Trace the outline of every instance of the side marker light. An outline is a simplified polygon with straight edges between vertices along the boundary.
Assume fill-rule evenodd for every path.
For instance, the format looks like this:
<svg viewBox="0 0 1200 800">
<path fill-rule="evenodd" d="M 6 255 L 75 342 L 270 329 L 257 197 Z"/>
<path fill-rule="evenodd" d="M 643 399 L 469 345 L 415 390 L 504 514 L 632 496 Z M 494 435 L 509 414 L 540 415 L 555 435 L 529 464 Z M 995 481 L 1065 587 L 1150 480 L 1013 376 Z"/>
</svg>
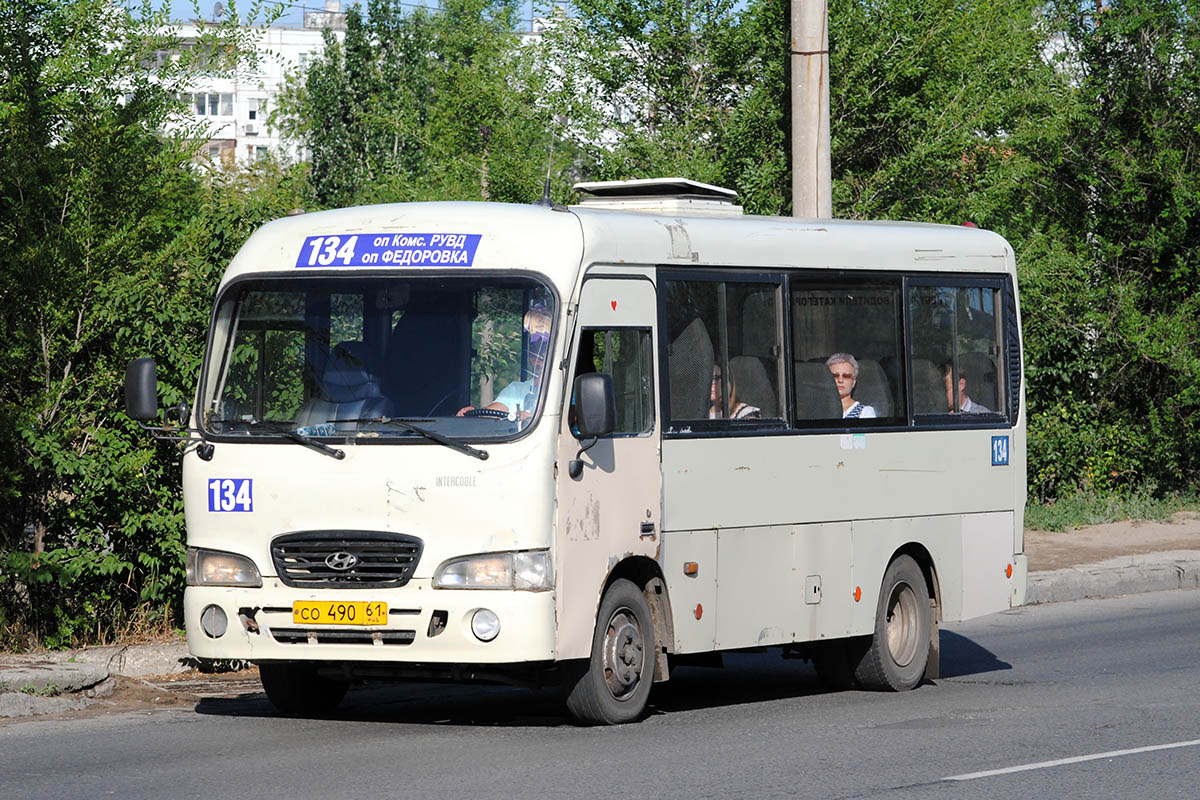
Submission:
<svg viewBox="0 0 1200 800">
<path fill-rule="evenodd" d="M 694 615 L 697 620 L 701 619 L 703 613 L 703 609 L 701 604 L 697 604 L 694 611 Z"/>
<path fill-rule="evenodd" d="M 856 587 L 854 591 L 854 596 L 855 602 L 861 602 L 862 592 L 861 587 Z"/>
</svg>

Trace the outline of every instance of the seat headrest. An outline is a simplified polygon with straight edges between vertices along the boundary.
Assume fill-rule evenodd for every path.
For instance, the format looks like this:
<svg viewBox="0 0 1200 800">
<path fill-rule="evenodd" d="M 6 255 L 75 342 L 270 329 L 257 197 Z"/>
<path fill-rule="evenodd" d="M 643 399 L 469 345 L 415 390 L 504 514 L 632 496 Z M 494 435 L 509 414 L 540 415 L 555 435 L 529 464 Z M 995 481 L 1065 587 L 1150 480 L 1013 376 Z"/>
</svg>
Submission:
<svg viewBox="0 0 1200 800">
<path fill-rule="evenodd" d="M 370 374 L 366 367 L 367 349 L 364 342 L 353 340 L 340 343 L 332 348 L 322 372 L 318 372 L 318 382 L 323 393 L 331 402 L 344 403 L 380 397 L 382 396 L 379 380 Z"/>
<path fill-rule="evenodd" d="M 768 371 L 760 359 L 750 354 L 731 358 L 729 362 L 729 368 L 736 388 L 739 401 L 759 408 L 763 418 L 779 417 L 776 394 L 771 383 Z"/>
<path fill-rule="evenodd" d="M 669 354 L 669 383 L 671 414 L 672 419 L 702 419 L 707 417 L 713 378 L 714 354 L 712 341 L 702 320 L 696 317 L 671 343 Z"/>
</svg>

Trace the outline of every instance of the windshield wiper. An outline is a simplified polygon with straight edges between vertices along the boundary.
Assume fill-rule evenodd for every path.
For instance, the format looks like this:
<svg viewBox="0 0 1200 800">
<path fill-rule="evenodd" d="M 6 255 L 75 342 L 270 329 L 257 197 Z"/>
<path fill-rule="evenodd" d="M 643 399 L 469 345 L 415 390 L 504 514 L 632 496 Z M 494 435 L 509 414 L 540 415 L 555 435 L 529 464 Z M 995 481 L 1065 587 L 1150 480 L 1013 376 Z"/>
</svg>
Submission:
<svg viewBox="0 0 1200 800">
<path fill-rule="evenodd" d="M 344 459 L 345 455 L 344 451 L 330 446 L 288 428 L 275 426 L 290 426 L 292 421 L 279 420 L 230 419 L 206 420 L 207 425 L 220 424 L 243 424 L 247 426 L 247 433 L 253 433 L 258 436 L 265 435 L 254 430 L 267 426 L 266 438 L 285 438 L 310 448 L 339 460 Z"/>
<path fill-rule="evenodd" d="M 447 437 L 411 423 L 407 419 L 382 416 L 381 417 L 334 420 L 326 420 L 330 423 L 340 422 L 365 423 L 376 423 L 397 426 L 435 442 L 462 453 L 475 457 L 482 461 L 489 459 L 489 452 Z"/>
<path fill-rule="evenodd" d="M 330 446 L 304 435 L 291 430 L 280 430 L 272 433 L 286 438 L 340 460 L 345 459 L 345 454 L 343 450 Z"/>
</svg>

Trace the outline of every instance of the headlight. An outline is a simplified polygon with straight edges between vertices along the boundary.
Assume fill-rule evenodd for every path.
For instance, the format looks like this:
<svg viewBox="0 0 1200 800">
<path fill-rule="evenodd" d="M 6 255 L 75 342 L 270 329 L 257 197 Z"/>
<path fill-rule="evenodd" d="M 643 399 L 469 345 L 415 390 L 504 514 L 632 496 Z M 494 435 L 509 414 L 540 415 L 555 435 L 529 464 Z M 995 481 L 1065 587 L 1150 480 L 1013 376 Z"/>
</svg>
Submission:
<svg viewBox="0 0 1200 800">
<path fill-rule="evenodd" d="M 494 589 L 512 589 L 530 591 L 546 591 L 553 587 L 552 564 L 549 551 L 541 550 L 478 555 L 445 561 L 436 571 L 433 580 L 433 588 Z"/>
<path fill-rule="evenodd" d="M 190 586 L 221 586 L 262 587 L 261 576 L 253 561 L 246 557 L 231 553 L 194 548 L 189 548 L 187 552 L 186 571 L 186 583 Z"/>
</svg>

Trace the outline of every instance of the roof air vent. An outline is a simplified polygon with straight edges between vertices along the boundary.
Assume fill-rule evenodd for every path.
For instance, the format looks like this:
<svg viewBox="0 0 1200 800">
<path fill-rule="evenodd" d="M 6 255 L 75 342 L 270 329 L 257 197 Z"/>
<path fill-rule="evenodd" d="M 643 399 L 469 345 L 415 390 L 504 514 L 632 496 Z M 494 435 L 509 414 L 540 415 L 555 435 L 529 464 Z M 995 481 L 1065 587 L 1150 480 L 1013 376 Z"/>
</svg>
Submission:
<svg viewBox="0 0 1200 800">
<path fill-rule="evenodd" d="M 573 188 L 580 193 L 579 207 L 656 213 L 674 216 L 739 216 L 743 214 L 743 208 L 736 204 L 738 194 L 733 190 L 681 178 L 655 178 L 621 181 L 586 182 L 576 183 Z"/>
</svg>

